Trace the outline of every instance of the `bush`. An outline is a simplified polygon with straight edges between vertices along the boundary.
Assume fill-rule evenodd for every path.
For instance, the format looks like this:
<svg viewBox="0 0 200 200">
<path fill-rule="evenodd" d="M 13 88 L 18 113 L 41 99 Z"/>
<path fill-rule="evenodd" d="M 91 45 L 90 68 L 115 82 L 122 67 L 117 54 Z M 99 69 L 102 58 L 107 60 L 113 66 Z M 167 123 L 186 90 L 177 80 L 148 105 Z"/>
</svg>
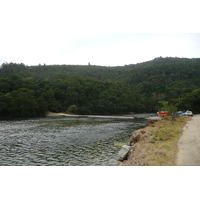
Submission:
<svg viewBox="0 0 200 200">
<path fill-rule="evenodd" d="M 78 109 L 76 105 L 70 105 L 67 110 L 67 114 L 68 113 L 76 114 Z"/>
</svg>

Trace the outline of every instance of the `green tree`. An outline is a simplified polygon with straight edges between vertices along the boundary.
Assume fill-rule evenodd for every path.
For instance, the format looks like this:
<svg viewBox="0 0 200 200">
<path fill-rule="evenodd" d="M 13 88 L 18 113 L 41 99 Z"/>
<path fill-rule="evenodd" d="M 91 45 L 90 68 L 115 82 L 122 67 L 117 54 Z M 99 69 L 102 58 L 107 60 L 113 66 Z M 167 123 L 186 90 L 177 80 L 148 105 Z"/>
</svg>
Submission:
<svg viewBox="0 0 200 200">
<path fill-rule="evenodd" d="M 34 91 L 26 89 L 27 88 L 21 88 L 21 89 L 14 91 L 10 93 L 4 94 L 6 95 L 1 96 L 1 103 L 2 101 L 6 105 L 2 111 L 2 115 L 3 114 L 10 116 L 26 116 L 24 117 L 36 116 L 35 111 L 37 108 L 37 102 L 35 98 L 34 97 Z"/>
<path fill-rule="evenodd" d="M 67 110 L 67 113 L 76 114 L 78 110 L 77 106 L 75 105 L 70 105 Z"/>
</svg>

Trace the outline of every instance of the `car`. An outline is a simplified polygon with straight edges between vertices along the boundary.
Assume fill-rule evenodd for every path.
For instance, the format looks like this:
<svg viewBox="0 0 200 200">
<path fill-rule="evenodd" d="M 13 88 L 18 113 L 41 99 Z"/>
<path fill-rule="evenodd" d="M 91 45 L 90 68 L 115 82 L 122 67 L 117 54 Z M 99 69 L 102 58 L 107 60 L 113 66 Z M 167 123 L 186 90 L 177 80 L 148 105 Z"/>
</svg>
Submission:
<svg viewBox="0 0 200 200">
<path fill-rule="evenodd" d="M 193 116 L 193 115 L 192 111 L 187 110 L 185 113 L 182 114 L 188 116 Z"/>
<path fill-rule="evenodd" d="M 175 116 L 176 115 L 184 115 L 183 111 L 180 111 L 176 112 Z"/>
</svg>

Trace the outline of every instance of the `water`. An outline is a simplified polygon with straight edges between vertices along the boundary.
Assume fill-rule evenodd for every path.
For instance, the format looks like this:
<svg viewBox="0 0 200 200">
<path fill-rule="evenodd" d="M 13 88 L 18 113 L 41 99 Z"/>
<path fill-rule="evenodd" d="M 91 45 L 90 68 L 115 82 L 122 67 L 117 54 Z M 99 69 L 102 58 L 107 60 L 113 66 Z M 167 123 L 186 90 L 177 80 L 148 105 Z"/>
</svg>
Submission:
<svg viewBox="0 0 200 200">
<path fill-rule="evenodd" d="M 117 159 L 117 153 L 121 147 L 117 143 L 122 142 L 127 143 L 129 140 L 133 131 L 142 127 L 146 126 L 147 121 L 144 119 L 118 120 L 111 119 L 73 118 L 58 117 L 56 118 L 43 118 L 23 120 L 0 120 L 0 165 L 3 166 L 76 166 L 105 166 L 114 165 L 109 161 L 112 159 Z"/>
</svg>

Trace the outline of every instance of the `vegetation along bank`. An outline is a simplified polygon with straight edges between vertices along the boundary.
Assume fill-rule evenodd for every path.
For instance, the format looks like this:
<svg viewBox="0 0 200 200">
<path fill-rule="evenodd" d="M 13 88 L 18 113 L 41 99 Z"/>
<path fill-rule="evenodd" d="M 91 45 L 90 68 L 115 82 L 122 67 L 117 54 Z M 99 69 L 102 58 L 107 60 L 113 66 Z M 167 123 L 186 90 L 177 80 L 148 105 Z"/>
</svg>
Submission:
<svg viewBox="0 0 200 200">
<path fill-rule="evenodd" d="M 182 135 L 183 128 L 187 121 L 191 119 L 191 117 L 185 116 L 179 116 L 173 119 L 167 118 L 160 120 L 156 122 L 150 121 L 149 126 L 143 129 L 138 130 L 133 132 L 130 140 L 130 144 L 133 145 L 132 151 L 129 154 L 127 160 L 120 163 L 120 166 L 172 166 L 176 165 L 176 161 L 178 149 L 178 142 Z"/>
</svg>

